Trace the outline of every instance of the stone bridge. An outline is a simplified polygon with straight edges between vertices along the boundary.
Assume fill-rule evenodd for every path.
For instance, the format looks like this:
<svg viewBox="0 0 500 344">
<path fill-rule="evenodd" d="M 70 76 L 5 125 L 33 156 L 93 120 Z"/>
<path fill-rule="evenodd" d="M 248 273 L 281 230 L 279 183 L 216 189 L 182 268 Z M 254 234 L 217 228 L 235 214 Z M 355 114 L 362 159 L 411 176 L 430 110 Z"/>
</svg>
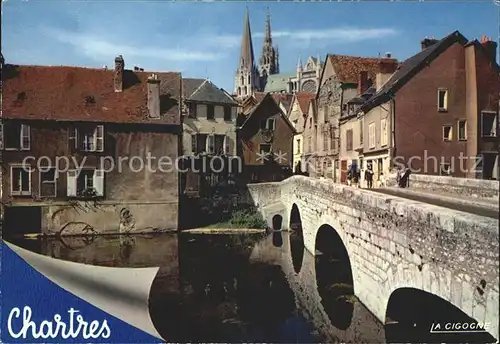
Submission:
<svg viewBox="0 0 500 344">
<path fill-rule="evenodd" d="M 441 330 L 449 330 L 450 323 L 459 324 L 475 322 L 485 326 L 487 332 L 474 332 L 469 335 L 491 335 L 499 339 L 499 237 L 498 220 L 337 184 L 331 181 L 295 176 L 282 182 L 254 184 L 249 185 L 250 194 L 264 216 L 277 229 L 290 229 L 290 250 L 300 251 L 300 247 L 305 247 L 315 257 L 316 265 L 328 266 L 328 262 L 338 262 L 326 273 L 316 266 L 316 280 L 321 270 L 322 282 L 318 281 L 318 289 L 325 290 L 333 286 L 344 286 L 344 291 L 336 293 L 337 297 L 352 293 L 385 325 L 397 324 L 403 328 L 402 333 L 417 332 L 429 334 L 432 324 L 439 324 Z M 302 270 L 303 258 L 295 258 L 293 265 L 297 279 L 304 284 L 310 283 L 311 275 Z M 468 337 L 466 341 L 474 340 Z"/>
</svg>

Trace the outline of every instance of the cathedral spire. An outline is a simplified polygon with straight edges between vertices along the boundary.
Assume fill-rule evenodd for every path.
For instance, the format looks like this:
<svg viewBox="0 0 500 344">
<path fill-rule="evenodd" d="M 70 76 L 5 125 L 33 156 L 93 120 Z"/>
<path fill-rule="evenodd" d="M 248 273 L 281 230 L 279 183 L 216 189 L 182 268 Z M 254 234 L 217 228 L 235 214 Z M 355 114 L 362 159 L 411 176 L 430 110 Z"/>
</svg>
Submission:
<svg viewBox="0 0 500 344">
<path fill-rule="evenodd" d="M 262 79 L 262 83 L 265 84 L 268 75 L 277 74 L 277 56 L 275 48 L 272 45 L 271 27 L 270 20 L 269 8 L 266 8 L 266 14 L 265 35 L 263 43 L 262 51 L 261 56 L 259 60 L 259 73 Z"/>
<path fill-rule="evenodd" d="M 302 71 L 302 61 L 300 55 L 298 59 L 297 69 L 298 71 Z"/>
<path fill-rule="evenodd" d="M 270 45 L 272 45 L 271 28 L 270 22 L 270 18 L 269 7 L 267 7 L 266 10 L 266 20 L 265 33 L 265 37 L 264 42 Z"/>
<path fill-rule="evenodd" d="M 239 65 L 241 67 L 246 67 L 250 69 L 254 67 L 254 56 L 252 40 L 251 33 L 248 8 L 246 8 L 244 20 L 244 25 L 242 38 L 240 58 Z"/>
</svg>

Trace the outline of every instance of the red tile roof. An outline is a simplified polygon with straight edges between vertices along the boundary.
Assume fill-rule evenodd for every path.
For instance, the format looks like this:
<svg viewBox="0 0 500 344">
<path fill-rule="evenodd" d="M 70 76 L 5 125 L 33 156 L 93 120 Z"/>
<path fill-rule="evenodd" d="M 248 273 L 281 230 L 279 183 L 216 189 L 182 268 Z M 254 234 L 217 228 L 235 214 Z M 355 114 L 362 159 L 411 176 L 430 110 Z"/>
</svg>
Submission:
<svg viewBox="0 0 500 344">
<path fill-rule="evenodd" d="M 296 94 L 296 98 L 303 114 L 307 114 L 309 108 L 309 104 L 311 100 L 315 97 L 315 93 L 305 92 L 299 92 Z"/>
<path fill-rule="evenodd" d="M 340 81 L 346 83 L 357 83 L 360 71 L 364 71 L 368 72 L 368 78 L 375 82 L 377 72 L 392 73 L 397 69 L 399 64 L 396 59 L 388 58 L 370 58 L 340 55 L 328 55 L 328 57 L 333 66 L 337 76 Z"/>
<path fill-rule="evenodd" d="M 124 83 L 123 92 L 114 92 L 114 70 L 59 66 L 52 67 L 46 66 L 27 66 L 5 65 L 3 69 L 3 107 L 2 114 L 4 118 L 53 120 L 68 121 L 82 121 L 128 123 L 180 124 L 180 112 L 179 107 L 181 91 L 181 74 L 176 72 L 164 72 L 156 73 L 160 81 L 161 119 L 149 119 L 147 113 L 147 79 L 151 73 L 125 70 L 123 75 Z"/>
</svg>

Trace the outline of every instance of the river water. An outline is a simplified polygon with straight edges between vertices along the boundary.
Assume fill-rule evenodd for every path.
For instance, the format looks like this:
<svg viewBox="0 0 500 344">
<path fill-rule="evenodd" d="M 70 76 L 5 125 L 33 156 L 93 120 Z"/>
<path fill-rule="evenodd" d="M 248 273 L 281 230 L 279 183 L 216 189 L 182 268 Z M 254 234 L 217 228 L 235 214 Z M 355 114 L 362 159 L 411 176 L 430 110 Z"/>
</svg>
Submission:
<svg viewBox="0 0 500 344">
<path fill-rule="evenodd" d="M 56 258 L 87 264 L 114 267 L 161 267 L 153 283 L 150 295 L 150 314 L 159 333 L 170 342 L 257 342 L 312 343 L 326 342 L 379 343 L 385 342 L 385 330 L 356 298 L 348 297 L 339 305 L 337 292 L 333 305 L 321 284 L 318 261 L 306 250 L 297 246 L 287 233 L 276 232 L 272 234 L 172 234 L 132 236 L 117 236 L 17 239 L 13 243 L 32 251 Z M 327 265 L 328 275 L 335 275 L 336 270 Z"/>
</svg>

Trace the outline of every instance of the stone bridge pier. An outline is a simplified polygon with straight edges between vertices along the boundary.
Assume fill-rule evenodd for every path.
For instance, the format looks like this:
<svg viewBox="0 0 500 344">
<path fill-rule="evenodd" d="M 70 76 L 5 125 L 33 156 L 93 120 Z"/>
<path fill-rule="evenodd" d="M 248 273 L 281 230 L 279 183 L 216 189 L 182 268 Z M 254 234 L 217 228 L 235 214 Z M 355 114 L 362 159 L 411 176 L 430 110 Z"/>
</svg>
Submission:
<svg viewBox="0 0 500 344">
<path fill-rule="evenodd" d="M 336 306 L 345 315 L 353 312 L 350 296 L 354 294 L 386 328 L 395 342 L 403 340 L 410 334 L 416 340 L 430 341 L 434 340 L 471 342 L 476 341 L 488 342 L 499 338 L 499 233 L 497 220 L 478 216 L 418 202 L 335 184 L 331 181 L 295 176 L 282 182 L 248 185 L 252 198 L 267 219 L 274 217 L 273 212 L 283 217 L 283 228 L 290 228 L 289 242 L 282 245 L 290 248 L 290 258 L 284 269 L 299 290 L 315 282 L 318 295 L 311 297 L 306 295 L 305 304 L 319 297 L 325 310 Z M 476 322 L 486 327 L 486 331 L 475 330 L 467 333 L 451 333 L 450 329 Z M 337 329 L 348 330 L 350 319 L 333 319 L 328 316 Z M 445 333 L 430 333 L 431 329 L 449 332 Z M 315 269 L 306 266 L 314 263 Z"/>
</svg>

